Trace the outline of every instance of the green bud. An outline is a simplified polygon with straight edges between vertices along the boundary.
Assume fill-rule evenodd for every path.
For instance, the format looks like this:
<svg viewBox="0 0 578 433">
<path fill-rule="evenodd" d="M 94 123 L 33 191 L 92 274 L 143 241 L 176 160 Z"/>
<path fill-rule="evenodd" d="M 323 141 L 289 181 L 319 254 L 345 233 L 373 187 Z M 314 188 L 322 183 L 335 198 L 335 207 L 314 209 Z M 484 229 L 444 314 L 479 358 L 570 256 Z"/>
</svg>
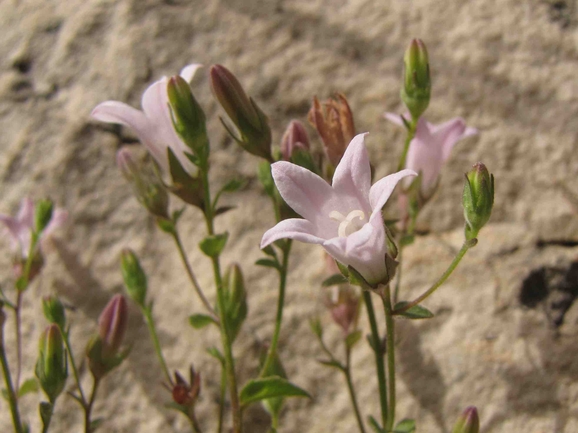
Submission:
<svg viewBox="0 0 578 433">
<path fill-rule="evenodd" d="M 404 57 L 404 67 L 403 80 L 404 84 L 401 91 L 401 98 L 410 112 L 414 121 L 418 119 L 428 107 L 431 93 L 431 87 L 429 61 L 427 49 L 424 43 L 419 39 L 413 39 L 406 51 Z"/>
<path fill-rule="evenodd" d="M 131 249 L 124 249 L 121 254 L 121 271 L 127 291 L 131 299 L 140 306 L 144 308 L 147 290 L 147 277 L 141 266 L 137 256 Z"/>
<path fill-rule="evenodd" d="M 464 186 L 463 197 L 464 216 L 466 221 L 466 239 L 469 240 L 476 238 L 480 229 L 487 223 L 491 215 L 494 201 L 494 177 L 482 163 L 476 163 L 470 171 L 465 175 L 466 181 Z"/>
<path fill-rule="evenodd" d="M 49 296 L 44 298 L 42 302 L 44 315 L 49 322 L 55 324 L 64 332 L 66 325 L 66 319 L 64 306 L 57 296 Z"/>
<path fill-rule="evenodd" d="M 242 148 L 250 153 L 272 162 L 271 148 L 272 138 L 268 118 L 252 99 L 248 97 L 236 77 L 227 69 L 220 65 L 213 65 L 210 70 L 211 87 L 214 95 L 238 130 L 240 137 L 238 137 L 230 131 L 229 132 Z"/>
<path fill-rule="evenodd" d="M 35 229 L 36 233 L 40 233 L 47 227 L 50 222 L 52 218 L 53 210 L 54 206 L 52 201 L 48 199 L 44 199 L 38 201 L 35 206 L 35 210 L 34 219 Z"/>
<path fill-rule="evenodd" d="M 206 165 L 208 159 L 209 147 L 209 142 L 206 129 L 206 120 L 204 112 L 195 99 L 192 93 L 189 85 L 181 76 L 175 76 L 168 81 L 167 90 L 172 116 L 173 125 L 176 131 L 183 141 L 192 151 L 202 165 Z"/>
<path fill-rule="evenodd" d="M 64 346 L 63 338 L 59 328 L 56 324 L 52 324 L 46 328 L 39 341 L 39 357 L 36 364 L 36 373 L 42 388 L 48 397 L 52 404 L 64 388 L 68 373 L 67 364 L 67 355 Z"/>
<path fill-rule="evenodd" d="M 471 406 L 466 408 L 457 421 L 453 428 L 452 433 L 479 433 L 479 419 L 476 407 Z"/>
<path fill-rule="evenodd" d="M 225 295 L 225 303 L 227 324 L 231 339 L 234 341 L 238 334 L 247 315 L 247 295 L 244 283 L 244 279 L 241 269 L 238 264 L 232 264 L 228 269 L 224 279 Z"/>
</svg>

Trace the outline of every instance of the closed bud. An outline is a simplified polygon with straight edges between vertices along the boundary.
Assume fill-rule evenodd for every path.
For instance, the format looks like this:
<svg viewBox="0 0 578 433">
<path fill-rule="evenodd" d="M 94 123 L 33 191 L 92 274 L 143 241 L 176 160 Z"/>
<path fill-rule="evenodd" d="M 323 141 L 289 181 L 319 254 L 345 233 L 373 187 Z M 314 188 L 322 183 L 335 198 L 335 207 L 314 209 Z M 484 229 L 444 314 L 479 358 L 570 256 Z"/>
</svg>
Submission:
<svg viewBox="0 0 578 433">
<path fill-rule="evenodd" d="M 453 428 L 452 433 L 479 433 L 479 419 L 476 407 L 471 406 L 466 408 L 457 421 Z"/>
<path fill-rule="evenodd" d="M 168 213 L 169 199 L 166 189 L 157 175 L 150 166 L 143 161 L 138 161 L 133 152 L 127 147 L 123 147 L 117 153 L 117 165 L 125 178 L 131 183 L 135 195 L 138 201 L 153 215 L 159 218 L 169 219 Z"/>
<path fill-rule="evenodd" d="M 334 322 L 342 328 L 344 335 L 348 335 L 351 331 L 355 329 L 358 317 L 360 301 L 359 293 L 357 289 L 346 284 L 341 284 L 327 289 L 324 302 L 329 311 Z"/>
<path fill-rule="evenodd" d="M 135 253 L 129 249 L 124 249 L 121 254 L 121 271 L 127 291 L 131 299 L 140 306 L 144 308 L 147 290 L 147 278 Z"/>
<path fill-rule="evenodd" d="M 211 87 L 214 95 L 237 129 L 241 137 L 231 134 L 241 147 L 250 153 L 272 162 L 271 147 L 272 138 L 267 116 L 262 111 L 251 98 L 248 97 L 236 77 L 227 69 L 220 65 L 213 65 L 210 70 Z"/>
<path fill-rule="evenodd" d="M 36 233 L 40 234 L 48 225 L 52 218 L 54 206 L 52 201 L 48 199 L 44 199 L 38 201 L 35 206 L 34 220 L 35 228 Z"/>
<path fill-rule="evenodd" d="M 122 295 L 115 295 L 106 306 L 99 317 L 98 326 L 99 326 L 98 333 L 89 343 L 87 349 L 87 356 L 89 360 L 89 367 L 95 378 L 100 378 L 122 362 L 128 352 L 121 352 L 120 347 L 123 341 L 126 331 L 128 323 L 128 306 L 125 299 Z"/>
<path fill-rule="evenodd" d="M 413 39 L 406 51 L 404 57 L 404 65 L 403 80 L 404 84 L 401 91 L 401 98 L 407 107 L 415 122 L 424 113 L 429 104 L 431 92 L 431 85 L 429 63 L 428 53 L 425 44 L 419 39 Z"/>
<path fill-rule="evenodd" d="M 333 167 L 336 167 L 341 159 L 348 145 L 355 135 L 355 127 L 352 113 L 346 98 L 343 94 L 339 93 L 333 98 L 331 98 L 321 104 L 318 99 L 314 97 L 312 106 L 308 114 L 308 121 L 317 131 L 322 141 L 326 155 Z"/>
<path fill-rule="evenodd" d="M 494 201 L 494 177 L 489 172 L 484 164 L 480 163 L 476 163 L 470 171 L 465 175 L 466 179 L 464 187 L 463 198 L 464 215 L 466 222 L 466 239 L 469 240 L 476 238 L 480 229 L 487 223 L 491 215 Z"/>
<path fill-rule="evenodd" d="M 179 405 L 189 408 L 194 407 L 201 390 L 201 376 L 191 365 L 189 373 L 189 382 L 187 382 L 181 374 L 177 370 L 174 374 L 175 379 L 170 390 L 172 394 L 173 401 Z"/>
<path fill-rule="evenodd" d="M 283 160 L 287 161 L 291 161 L 291 158 L 296 150 L 301 150 L 308 151 L 310 148 L 309 138 L 304 126 L 299 120 L 292 120 L 288 126 L 282 138 L 280 148 Z"/>
<path fill-rule="evenodd" d="M 51 323 L 55 324 L 64 332 L 66 328 L 66 319 L 64 306 L 57 296 L 49 296 L 44 298 L 42 302 L 44 315 L 47 320 Z"/>
<path fill-rule="evenodd" d="M 55 324 L 50 324 L 43 333 L 39 342 L 39 356 L 36 365 L 36 375 L 38 378 L 41 386 L 52 404 L 64 388 L 68 374 L 67 363 L 67 355 L 65 350 L 63 338 L 59 327 Z"/>
<path fill-rule="evenodd" d="M 243 275 L 239 264 L 232 264 L 227 271 L 224 278 L 225 284 L 225 301 L 227 325 L 231 339 L 234 341 L 238 334 L 247 315 L 247 295 L 245 287 Z"/>
<path fill-rule="evenodd" d="M 167 91 L 172 115 L 173 125 L 176 131 L 183 141 L 192 151 L 199 161 L 202 166 L 206 165 L 208 159 L 209 147 L 209 142 L 206 129 L 206 120 L 204 112 L 197 102 L 192 94 L 189 84 L 181 76 L 176 76 L 169 79 L 167 87 Z"/>
</svg>

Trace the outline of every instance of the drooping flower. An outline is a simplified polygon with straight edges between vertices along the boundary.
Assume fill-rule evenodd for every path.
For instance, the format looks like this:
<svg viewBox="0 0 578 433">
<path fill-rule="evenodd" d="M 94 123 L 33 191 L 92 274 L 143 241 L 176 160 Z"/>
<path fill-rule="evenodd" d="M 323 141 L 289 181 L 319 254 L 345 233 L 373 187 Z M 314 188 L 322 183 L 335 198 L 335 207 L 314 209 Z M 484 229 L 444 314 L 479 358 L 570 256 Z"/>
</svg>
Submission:
<svg viewBox="0 0 578 433">
<path fill-rule="evenodd" d="M 18 255 L 18 259 L 25 260 L 28 256 L 32 234 L 35 229 L 35 205 L 32 199 L 27 197 L 22 200 L 19 212 L 15 217 L 8 215 L 0 214 L 0 220 L 5 226 L 11 242 L 15 254 Z M 67 211 L 57 208 L 53 210 L 51 220 L 42 231 L 38 243 L 38 248 L 40 248 L 43 240 L 47 239 L 54 230 L 63 225 L 67 217 Z"/>
<path fill-rule="evenodd" d="M 415 136 L 411 142 L 407 155 L 406 168 L 421 173 L 422 178 L 421 191 L 426 198 L 434 192 L 443 165 L 450 155 L 452 149 L 459 140 L 477 134 L 479 130 L 466 126 L 464 119 L 456 118 L 438 125 L 431 124 L 421 117 L 418 122 Z M 385 118 L 398 125 L 405 126 L 401 116 L 393 113 L 385 113 Z M 411 120 L 408 116 L 404 116 L 407 121 Z"/>
<path fill-rule="evenodd" d="M 104 122 L 120 124 L 131 127 L 165 174 L 170 173 L 167 148 L 171 149 L 184 169 L 190 174 L 197 172 L 194 166 L 184 153 L 192 153 L 175 131 L 172 122 L 167 89 L 169 79 L 165 76 L 147 88 L 142 97 L 141 103 L 143 111 L 138 110 L 122 102 L 116 101 L 106 101 L 95 107 L 90 115 L 96 119 Z M 180 74 L 187 82 L 191 81 L 200 64 L 191 64 L 182 69 Z"/>
<path fill-rule="evenodd" d="M 289 219 L 282 221 L 264 234 L 261 243 L 262 248 L 281 238 L 295 239 L 307 243 L 320 244 L 333 257 L 342 264 L 352 267 L 364 277 L 369 284 L 376 284 L 382 282 L 388 277 L 388 270 L 386 266 L 386 255 L 388 251 L 385 227 L 381 211 L 399 181 L 404 177 L 417 175 L 411 170 L 404 170 L 385 177 L 371 186 L 370 164 L 364 141 L 365 134 L 359 134 L 353 138 L 335 171 L 331 185 L 312 172 L 294 164 L 283 161 L 272 164 L 272 174 L 276 185 L 281 195 L 288 205 L 305 219 Z"/>
</svg>

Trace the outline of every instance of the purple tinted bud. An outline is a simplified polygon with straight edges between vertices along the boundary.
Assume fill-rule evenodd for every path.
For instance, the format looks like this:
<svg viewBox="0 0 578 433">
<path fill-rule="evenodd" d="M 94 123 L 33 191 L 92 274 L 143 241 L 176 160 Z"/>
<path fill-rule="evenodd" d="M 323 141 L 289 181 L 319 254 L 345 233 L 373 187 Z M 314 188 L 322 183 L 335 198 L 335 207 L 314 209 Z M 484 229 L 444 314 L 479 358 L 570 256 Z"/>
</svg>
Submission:
<svg viewBox="0 0 578 433">
<path fill-rule="evenodd" d="M 128 323 L 128 307 L 124 296 L 117 294 L 111 299 L 102 312 L 98 320 L 99 330 L 99 336 L 102 343 L 103 353 L 112 355 L 117 353 L 123 341 L 126 331 Z"/>
<path fill-rule="evenodd" d="M 310 150 L 310 144 L 308 135 L 303 124 L 297 120 L 292 120 L 288 126 L 282 138 L 280 148 L 283 160 L 290 161 L 293 154 L 297 149 L 306 150 Z"/>
<path fill-rule="evenodd" d="M 465 409 L 454 426 L 452 433 L 479 433 L 479 418 L 477 410 L 475 406 L 471 406 Z"/>
</svg>

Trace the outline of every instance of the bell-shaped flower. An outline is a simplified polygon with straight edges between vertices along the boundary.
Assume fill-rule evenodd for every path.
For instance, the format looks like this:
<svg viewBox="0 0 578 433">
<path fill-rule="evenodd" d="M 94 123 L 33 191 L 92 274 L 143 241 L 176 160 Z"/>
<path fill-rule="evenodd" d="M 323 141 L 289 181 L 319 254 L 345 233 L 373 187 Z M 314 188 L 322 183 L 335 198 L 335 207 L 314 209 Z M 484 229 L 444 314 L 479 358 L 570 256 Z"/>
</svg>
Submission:
<svg viewBox="0 0 578 433">
<path fill-rule="evenodd" d="M 320 245 L 333 257 L 343 265 L 352 267 L 365 278 L 369 284 L 374 285 L 385 281 L 389 277 L 385 259 L 388 251 L 386 230 L 381 211 L 399 181 L 406 176 L 416 176 L 415 172 L 406 170 L 387 176 L 371 186 L 371 174 L 369 158 L 364 142 L 365 134 L 359 134 L 353 138 L 335 171 L 331 185 L 309 170 L 285 161 L 276 162 L 271 167 L 274 180 L 279 192 L 288 205 L 305 219 L 285 219 L 264 234 L 261 243 L 261 249 L 282 237 Z"/>
<path fill-rule="evenodd" d="M 438 125 L 431 124 L 421 117 L 417 124 L 415 136 L 411 142 L 407 156 L 405 168 L 421 173 L 421 192 L 424 197 L 428 197 L 432 195 L 437 185 L 439 176 L 444 163 L 448 159 L 455 144 L 460 140 L 478 133 L 477 129 L 466 126 L 464 119 L 456 118 Z M 402 116 L 392 113 L 385 113 L 385 118 L 398 125 L 404 126 Z M 404 116 L 407 121 L 411 121 L 410 116 Z"/>
<path fill-rule="evenodd" d="M 168 156 L 168 147 L 172 150 L 181 165 L 190 174 L 197 172 L 194 166 L 184 153 L 192 153 L 175 131 L 172 121 L 167 90 L 169 78 L 165 76 L 147 88 L 142 97 L 141 103 L 143 111 L 138 110 L 122 102 L 116 101 L 105 101 L 94 108 L 91 114 L 93 118 L 104 122 L 120 124 L 131 127 L 165 174 L 170 172 Z M 200 64 L 191 64 L 182 69 L 180 74 L 187 82 L 191 81 Z"/>
<path fill-rule="evenodd" d="M 32 199 L 27 197 L 22 200 L 18 214 L 14 217 L 0 213 L 0 221 L 4 224 L 15 254 L 21 259 L 25 260 L 28 256 L 33 232 L 35 229 L 35 205 Z M 38 247 L 40 247 L 43 240 L 47 239 L 54 230 L 63 225 L 67 217 L 67 211 L 58 208 L 53 210 L 50 220 L 41 233 L 39 240 Z"/>
</svg>

